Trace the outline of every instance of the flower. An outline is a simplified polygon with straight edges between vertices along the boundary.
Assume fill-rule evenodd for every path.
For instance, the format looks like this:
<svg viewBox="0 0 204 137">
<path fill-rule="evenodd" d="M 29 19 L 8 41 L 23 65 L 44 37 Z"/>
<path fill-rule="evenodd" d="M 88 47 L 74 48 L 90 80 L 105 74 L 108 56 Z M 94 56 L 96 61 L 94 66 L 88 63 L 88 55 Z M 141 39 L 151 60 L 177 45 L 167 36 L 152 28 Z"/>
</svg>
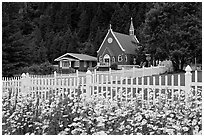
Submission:
<svg viewBox="0 0 204 137">
<path fill-rule="evenodd" d="M 181 133 L 179 132 L 177 132 L 177 135 L 181 135 Z"/>
<path fill-rule="evenodd" d="M 145 125 L 147 122 L 146 118 L 145 120 L 144 118 L 141 123 L 141 125 Z"/>
<path fill-rule="evenodd" d="M 182 128 L 184 131 L 188 131 L 190 129 L 188 127 L 184 127 Z"/>
<path fill-rule="evenodd" d="M 197 124 L 197 120 L 195 119 L 193 119 L 192 124 L 193 126 Z"/>
<path fill-rule="evenodd" d="M 93 134 L 94 135 L 107 135 L 104 131 L 100 131 Z"/>
<path fill-rule="evenodd" d="M 197 130 L 198 131 L 199 130 L 199 126 L 198 125 L 194 127 L 196 131 Z"/>
</svg>

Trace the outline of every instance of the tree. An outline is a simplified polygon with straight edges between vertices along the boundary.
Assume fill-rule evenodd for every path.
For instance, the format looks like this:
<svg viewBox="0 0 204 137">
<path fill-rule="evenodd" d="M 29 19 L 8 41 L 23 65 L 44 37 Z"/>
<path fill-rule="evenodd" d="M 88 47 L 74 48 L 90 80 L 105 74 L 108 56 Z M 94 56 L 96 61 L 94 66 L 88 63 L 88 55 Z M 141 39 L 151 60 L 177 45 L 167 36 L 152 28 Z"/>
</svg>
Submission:
<svg viewBox="0 0 204 137">
<path fill-rule="evenodd" d="M 112 13 L 111 23 L 113 27 L 114 30 L 121 33 L 128 34 L 129 34 L 129 30 L 130 16 L 130 12 L 128 6 L 128 4 L 124 4 L 121 8 L 121 6 L 118 2 L 115 6 L 115 10 L 113 14 Z"/>
<path fill-rule="evenodd" d="M 167 58 L 172 59 L 175 70 L 179 70 L 178 66 L 181 65 L 180 69 L 182 69 L 184 65 L 192 60 L 196 56 L 199 58 L 201 58 L 194 54 L 199 49 L 201 49 L 201 18 L 200 14 L 201 8 L 201 3 L 154 3 L 154 7 L 150 9 L 150 10 L 147 14 L 142 34 L 144 35 L 146 48 L 149 53 L 161 60 Z"/>
</svg>

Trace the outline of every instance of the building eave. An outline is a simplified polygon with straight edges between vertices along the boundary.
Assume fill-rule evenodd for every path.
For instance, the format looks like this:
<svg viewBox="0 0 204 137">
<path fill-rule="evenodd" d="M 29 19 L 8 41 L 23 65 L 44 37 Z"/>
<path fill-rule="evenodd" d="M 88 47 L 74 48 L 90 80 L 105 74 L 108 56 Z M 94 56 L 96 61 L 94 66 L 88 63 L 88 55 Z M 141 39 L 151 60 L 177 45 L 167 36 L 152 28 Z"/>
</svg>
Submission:
<svg viewBox="0 0 204 137">
<path fill-rule="evenodd" d="M 106 35 L 104 39 L 97 52 L 98 53 L 102 47 L 102 46 L 104 43 L 110 32 L 110 29 L 109 29 L 107 34 Z"/>
<path fill-rule="evenodd" d="M 122 46 L 119 41 L 111 29 L 111 32 L 116 41 L 121 49 L 121 50 L 125 52 L 125 50 Z"/>
</svg>

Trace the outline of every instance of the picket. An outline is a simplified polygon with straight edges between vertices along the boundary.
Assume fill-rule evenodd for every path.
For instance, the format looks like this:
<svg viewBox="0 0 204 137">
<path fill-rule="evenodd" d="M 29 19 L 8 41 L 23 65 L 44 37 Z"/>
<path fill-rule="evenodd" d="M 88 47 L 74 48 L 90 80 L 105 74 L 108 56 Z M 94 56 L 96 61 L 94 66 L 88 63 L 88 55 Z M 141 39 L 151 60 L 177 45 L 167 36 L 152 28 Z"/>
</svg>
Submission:
<svg viewBox="0 0 204 137">
<path fill-rule="evenodd" d="M 23 73 L 21 77 L 15 77 L 11 78 L 3 77 L 2 80 L 3 81 L 2 86 L 3 92 L 10 91 L 12 96 L 14 96 L 20 93 L 27 94 L 28 96 L 35 97 L 38 95 L 43 99 L 48 99 L 49 94 L 52 93 L 56 95 L 61 95 L 63 98 L 68 92 L 70 96 L 76 94 L 76 90 L 80 87 L 81 91 L 89 97 L 95 93 L 98 97 L 101 93 L 104 97 L 109 98 L 112 100 L 124 99 L 126 101 L 133 101 L 134 98 L 141 95 L 143 104 L 146 97 L 149 104 L 151 88 L 154 91 L 151 95 L 153 99 L 153 103 L 155 103 L 156 91 L 159 91 L 159 96 L 161 96 L 162 89 L 169 89 L 171 92 L 171 98 L 173 101 L 176 91 L 180 92 L 178 93 L 178 99 L 180 99 L 180 93 L 182 90 L 186 91 L 185 95 L 187 98 L 189 91 L 193 86 L 195 90 L 194 94 L 197 98 L 197 93 L 198 87 L 202 87 L 202 83 L 198 81 L 198 73 L 196 69 L 195 74 L 195 80 L 196 81 L 192 82 L 192 75 L 190 66 L 187 66 L 185 76 L 185 85 L 181 86 L 181 75 L 177 76 L 178 81 L 176 84 L 174 79 L 176 78 L 173 74 L 168 82 L 168 76 L 163 77 L 159 75 L 158 82 L 156 82 L 156 77 L 153 75 L 159 74 L 165 70 L 164 66 L 156 67 L 151 67 L 147 68 L 138 68 L 140 69 L 134 67 L 126 73 L 124 68 L 120 71 L 114 71 L 110 69 L 108 72 L 100 73 L 94 71 L 93 75 L 91 71 L 87 71 L 86 75 L 81 76 L 77 70 L 76 75 L 72 75 L 64 76 L 57 74 L 55 71 L 53 75 L 31 75 Z M 145 78 L 144 76 L 153 76 L 151 83 L 150 81 L 150 77 Z M 161 83 L 164 79 L 164 84 Z"/>
</svg>

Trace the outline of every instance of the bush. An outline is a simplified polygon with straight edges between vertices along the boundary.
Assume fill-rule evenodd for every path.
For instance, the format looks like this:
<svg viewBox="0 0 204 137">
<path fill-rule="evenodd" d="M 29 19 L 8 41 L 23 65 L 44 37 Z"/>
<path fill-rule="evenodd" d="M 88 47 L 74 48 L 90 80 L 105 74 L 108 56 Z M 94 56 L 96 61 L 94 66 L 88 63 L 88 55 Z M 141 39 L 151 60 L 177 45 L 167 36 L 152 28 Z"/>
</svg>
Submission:
<svg viewBox="0 0 204 137">
<path fill-rule="evenodd" d="M 28 67 L 21 68 L 18 70 L 18 74 L 22 75 L 20 74 L 24 73 L 28 73 L 32 75 L 42 75 L 53 74 L 56 69 L 52 64 L 48 62 L 45 62 L 41 64 L 33 64 L 32 66 Z"/>
<path fill-rule="evenodd" d="M 70 67 L 71 68 L 65 69 L 61 69 L 57 72 L 59 73 L 66 74 L 75 73 L 77 71 L 75 69 Z"/>
<path fill-rule="evenodd" d="M 118 70 L 118 64 L 116 63 L 112 63 L 114 64 L 111 64 L 110 68 L 113 70 Z"/>
</svg>

